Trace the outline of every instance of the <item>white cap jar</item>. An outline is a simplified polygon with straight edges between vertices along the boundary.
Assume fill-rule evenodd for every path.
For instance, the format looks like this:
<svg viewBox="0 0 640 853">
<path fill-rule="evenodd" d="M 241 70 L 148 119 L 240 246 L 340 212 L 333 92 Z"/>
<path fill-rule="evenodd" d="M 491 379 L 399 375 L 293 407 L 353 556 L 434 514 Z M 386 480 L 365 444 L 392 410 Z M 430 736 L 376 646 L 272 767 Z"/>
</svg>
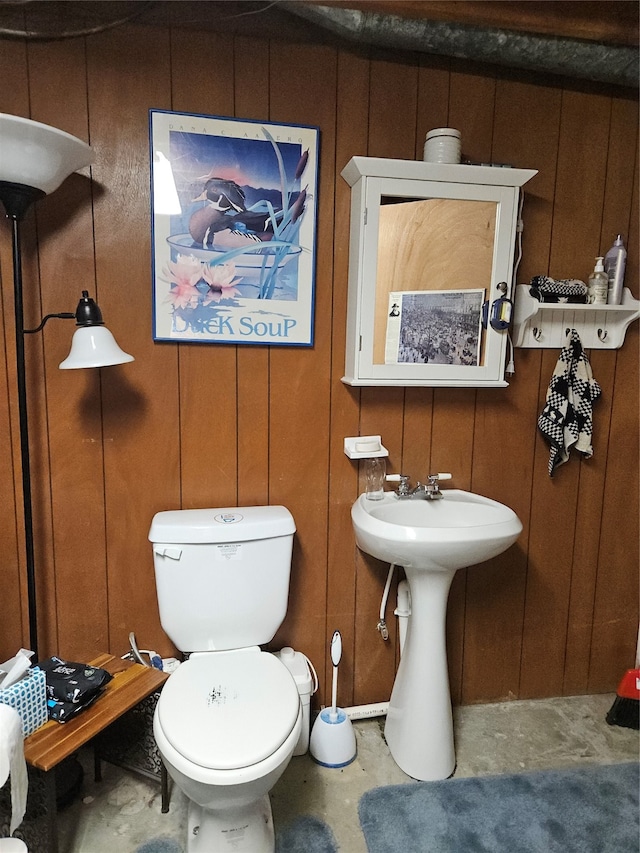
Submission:
<svg viewBox="0 0 640 853">
<path fill-rule="evenodd" d="M 460 131 L 452 128 L 437 128 L 429 131 L 426 135 L 426 139 L 424 147 L 424 160 L 428 162 L 456 164 L 460 163 L 461 157 L 461 135 Z"/>
</svg>

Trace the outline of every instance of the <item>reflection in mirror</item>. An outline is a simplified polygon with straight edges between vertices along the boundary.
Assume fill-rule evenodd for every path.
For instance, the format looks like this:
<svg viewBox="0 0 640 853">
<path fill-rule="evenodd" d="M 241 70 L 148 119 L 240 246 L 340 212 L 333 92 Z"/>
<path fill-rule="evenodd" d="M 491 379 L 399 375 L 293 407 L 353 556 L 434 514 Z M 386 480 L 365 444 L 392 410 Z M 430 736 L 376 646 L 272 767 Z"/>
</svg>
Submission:
<svg viewBox="0 0 640 853">
<path fill-rule="evenodd" d="M 428 198 L 413 199 L 382 195 L 379 216 L 373 361 L 377 364 L 385 364 L 385 350 L 388 357 L 388 320 L 398 323 L 390 314 L 390 294 L 406 292 L 452 291 L 456 294 L 437 296 L 417 301 L 428 309 L 421 320 L 419 335 L 424 336 L 424 344 L 418 340 L 416 363 L 426 355 L 429 362 L 441 364 L 465 363 L 463 359 L 471 357 L 469 364 L 482 365 L 484 361 L 484 332 L 479 340 L 463 347 L 473 335 L 473 327 L 478 325 L 478 309 L 491 287 L 494 257 L 497 209 L 497 202 Z M 456 340 L 459 328 L 461 337 L 459 348 Z M 474 291 L 466 298 L 460 291 Z"/>
</svg>

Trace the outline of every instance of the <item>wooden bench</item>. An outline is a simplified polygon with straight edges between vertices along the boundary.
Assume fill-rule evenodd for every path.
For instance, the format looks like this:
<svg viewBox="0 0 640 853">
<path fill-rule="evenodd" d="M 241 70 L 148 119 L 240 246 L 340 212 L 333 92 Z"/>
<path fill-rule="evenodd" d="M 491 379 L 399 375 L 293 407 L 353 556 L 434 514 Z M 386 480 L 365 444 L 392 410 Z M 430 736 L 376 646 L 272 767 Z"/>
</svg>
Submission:
<svg viewBox="0 0 640 853">
<path fill-rule="evenodd" d="M 55 721 L 49 721 L 24 740 L 24 751 L 27 764 L 42 774 L 45 792 L 44 796 L 47 821 L 46 853 L 57 853 L 57 814 L 55 768 L 114 722 L 162 687 L 169 675 L 159 670 L 121 659 L 104 652 L 91 661 L 90 665 L 105 669 L 113 675 L 101 696 L 88 708 L 63 725 Z M 162 785 L 163 811 L 168 811 L 168 796 L 166 770 L 162 767 Z M 96 768 L 99 768 L 99 760 L 96 756 Z"/>
</svg>

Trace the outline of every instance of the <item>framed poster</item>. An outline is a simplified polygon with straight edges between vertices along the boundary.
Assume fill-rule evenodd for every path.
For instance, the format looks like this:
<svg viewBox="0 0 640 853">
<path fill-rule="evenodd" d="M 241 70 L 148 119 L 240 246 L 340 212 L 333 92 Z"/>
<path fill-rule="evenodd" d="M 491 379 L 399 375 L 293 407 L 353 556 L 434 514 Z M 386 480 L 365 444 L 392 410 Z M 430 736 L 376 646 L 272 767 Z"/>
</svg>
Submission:
<svg viewBox="0 0 640 853">
<path fill-rule="evenodd" d="M 150 135 L 152 182 L 153 340 L 217 343 L 311 346 L 313 342 L 313 323 L 316 241 L 318 149 L 319 129 L 312 127 L 155 110 L 150 110 Z"/>
</svg>

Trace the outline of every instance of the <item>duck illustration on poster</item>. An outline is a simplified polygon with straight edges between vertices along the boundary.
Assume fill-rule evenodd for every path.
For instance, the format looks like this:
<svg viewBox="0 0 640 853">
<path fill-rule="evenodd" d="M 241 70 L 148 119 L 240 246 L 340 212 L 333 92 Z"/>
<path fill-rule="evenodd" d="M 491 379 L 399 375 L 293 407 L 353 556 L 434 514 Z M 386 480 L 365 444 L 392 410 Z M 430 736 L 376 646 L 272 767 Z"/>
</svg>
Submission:
<svg viewBox="0 0 640 853">
<path fill-rule="evenodd" d="M 154 339 L 309 346 L 313 344 L 313 296 L 314 288 L 318 128 L 286 125 L 151 110 L 151 128 L 154 313 Z"/>
</svg>

